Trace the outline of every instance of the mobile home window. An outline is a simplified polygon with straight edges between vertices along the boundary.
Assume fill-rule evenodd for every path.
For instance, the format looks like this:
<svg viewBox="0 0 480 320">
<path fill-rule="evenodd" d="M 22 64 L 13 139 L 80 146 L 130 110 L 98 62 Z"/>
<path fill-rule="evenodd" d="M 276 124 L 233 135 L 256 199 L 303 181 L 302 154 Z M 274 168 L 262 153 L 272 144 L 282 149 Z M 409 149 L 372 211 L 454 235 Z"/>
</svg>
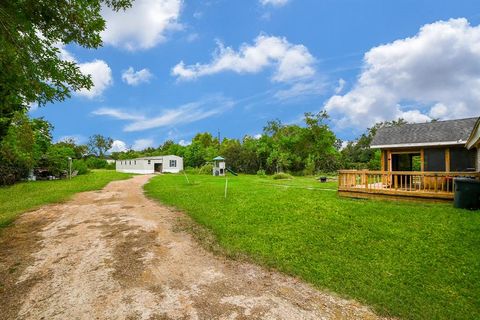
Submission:
<svg viewBox="0 0 480 320">
<path fill-rule="evenodd" d="M 131 161 L 129 161 L 129 165 L 131 165 Z"/>
<path fill-rule="evenodd" d="M 170 163 L 170 167 L 176 167 L 177 165 L 177 160 L 170 160 L 169 165 Z"/>
<path fill-rule="evenodd" d="M 136 159 L 134 162 L 134 165 L 136 165 Z"/>
</svg>

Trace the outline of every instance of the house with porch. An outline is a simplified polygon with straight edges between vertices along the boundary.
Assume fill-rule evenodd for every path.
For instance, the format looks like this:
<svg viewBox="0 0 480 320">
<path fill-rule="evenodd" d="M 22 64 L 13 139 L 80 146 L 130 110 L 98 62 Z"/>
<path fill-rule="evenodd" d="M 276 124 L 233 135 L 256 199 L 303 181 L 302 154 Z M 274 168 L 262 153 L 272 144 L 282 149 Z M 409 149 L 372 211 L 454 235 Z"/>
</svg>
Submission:
<svg viewBox="0 0 480 320">
<path fill-rule="evenodd" d="M 381 150 L 381 167 L 379 171 L 359 170 L 339 170 L 339 195 L 363 198 L 395 198 L 428 199 L 440 201 L 452 200 L 454 196 L 454 179 L 458 177 L 468 177 L 480 179 L 480 118 L 462 119 L 430 122 L 380 128 L 376 133 L 371 144 L 371 148 Z"/>
</svg>

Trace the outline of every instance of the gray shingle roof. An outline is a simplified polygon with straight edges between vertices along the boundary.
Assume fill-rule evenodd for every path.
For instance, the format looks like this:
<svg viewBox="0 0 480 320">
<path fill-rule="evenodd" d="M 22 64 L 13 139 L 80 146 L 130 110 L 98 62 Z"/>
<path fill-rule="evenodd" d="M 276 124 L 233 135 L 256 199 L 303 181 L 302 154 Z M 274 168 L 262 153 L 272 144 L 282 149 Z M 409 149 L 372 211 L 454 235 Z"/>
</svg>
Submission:
<svg viewBox="0 0 480 320">
<path fill-rule="evenodd" d="M 394 127 L 386 127 L 378 130 L 371 143 L 372 147 L 378 146 L 377 147 L 393 145 L 415 144 L 416 145 L 424 144 L 431 145 L 437 143 L 455 142 L 464 144 L 469 137 L 473 130 L 475 125 L 479 118 L 467 118 L 469 119 L 464 119 L 441 121 L 425 123 L 410 124 Z"/>
</svg>

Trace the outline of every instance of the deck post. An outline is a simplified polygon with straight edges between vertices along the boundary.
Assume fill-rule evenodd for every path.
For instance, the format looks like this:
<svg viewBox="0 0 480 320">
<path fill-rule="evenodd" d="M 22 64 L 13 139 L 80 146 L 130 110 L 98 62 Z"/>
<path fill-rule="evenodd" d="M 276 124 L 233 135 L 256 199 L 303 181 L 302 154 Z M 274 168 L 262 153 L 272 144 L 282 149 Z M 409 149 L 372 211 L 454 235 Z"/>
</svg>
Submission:
<svg viewBox="0 0 480 320">
<path fill-rule="evenodd" d="M 364 170 L 363 177 L 365 185 L 365 187 L 368 191 L 369 186 L 368 179 L 368 175 L 366 170 Z"/>
<path fill-rule="evenodd" d="M 445 170 L 446 172 L 450 172 L 450 148 L 446 148 L 445 151 Z"/>
</svg>

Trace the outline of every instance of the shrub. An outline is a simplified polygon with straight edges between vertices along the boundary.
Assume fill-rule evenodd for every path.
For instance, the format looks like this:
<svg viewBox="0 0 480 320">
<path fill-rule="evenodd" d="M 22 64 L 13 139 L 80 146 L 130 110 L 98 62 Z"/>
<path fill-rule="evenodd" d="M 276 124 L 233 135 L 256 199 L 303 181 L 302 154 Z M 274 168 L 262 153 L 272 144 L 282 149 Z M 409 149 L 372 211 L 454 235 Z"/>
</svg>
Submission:
<svg viewBox="0 0 480 320">
<path fill-rule="evenodd" d="M 274 181 L 275 180 L 291 179 L 293 178 L 290 174 L 282 172 L 278 173 L 273 176 Z"/>
<path fill-rule="evenodd" d="M 107 164 L 105 168 L 105 169 L 110 170 L 115 170 L 116 168 L 116 163 L 114 162 L 112 163 L 107 163 Z"/>
<path fill-rule="evenodd" d="M 202 174 L 208 174 L 208 175 L 212 174 L 213 169 L 213 165 L 211 164 L 206 164 L 201 167 L 200 166 L 199 173 Z"/>
<path fill-rule="evenodd" d="M 73 158 L 75 155 L 74 151 L 71 147 L 60 145 L 52 145 L 46 153 L 38 163 L 39 167 L 44 167 L 42 168 L 48 169 L 49 173 L 55 176 L 65 176 L 68 171 L 69 167 L 69 162 L 68 158 Z"/>
<path fill-rule="evenodd" d="M 266 176 L 266 171 L 262 169 L 258 170 L 256 174 L 258 175 L 256 176 Z"/>
<path fill-rule="evenodd" d="M 85 161 L 88 168 L 93 169 L 105 169 L 108 164 L 106 160 L 105 159 L 101 159 L 94 157 L 90 157 L 85 160 Z"/>
<path fill-rule="evenodd" d="M 79 172 L 76 174 L 80 175 L 88 173 L 89 171 L 88 167 L 84 160 L 74 160 L 72 166 L 72 170 Z"/>
</svg>

